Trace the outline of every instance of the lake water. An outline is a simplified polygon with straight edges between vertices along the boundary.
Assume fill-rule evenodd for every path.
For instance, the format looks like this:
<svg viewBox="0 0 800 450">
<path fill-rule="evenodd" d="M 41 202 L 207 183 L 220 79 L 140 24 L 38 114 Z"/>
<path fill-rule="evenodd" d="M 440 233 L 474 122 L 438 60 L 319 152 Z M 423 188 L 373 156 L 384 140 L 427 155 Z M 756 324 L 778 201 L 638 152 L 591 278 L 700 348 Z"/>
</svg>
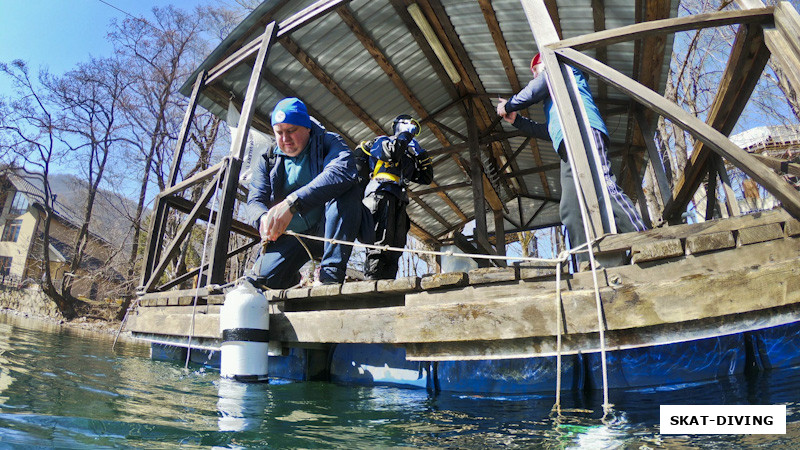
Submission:
<svg viewBox="0 0 800 450">
<path fill-rule="evenodd" d="M 738 377 L 699 385 L 632 391 L 610 391 L 610 401 L 615 404 L 613 414 L 603 421 L 601 411 L 602 393 L 566 394 L 562 400 L 562 416 L 551 415 L 554 395 L 490 397 L 444 394 L 433 396 L 424 391 L 380 387 L 372 388 L 340 386 L 321 382 L 272 384 L 242 384 L 220 379 L 218 371 L 149 359 L 149 349 L 146 345 L 119 341 L 112 352 L 113 336 L 69 329 L 0 314 L 0 448 L 36 447 L 59 448 L 384 448 L 388 447 L 511 448 L 800 448 L 800 370 L 782 370 L 748 378 Z M 787 435 L 661 436 L 658 427 L 660 404 L 787 404 Z"/>
</svg>

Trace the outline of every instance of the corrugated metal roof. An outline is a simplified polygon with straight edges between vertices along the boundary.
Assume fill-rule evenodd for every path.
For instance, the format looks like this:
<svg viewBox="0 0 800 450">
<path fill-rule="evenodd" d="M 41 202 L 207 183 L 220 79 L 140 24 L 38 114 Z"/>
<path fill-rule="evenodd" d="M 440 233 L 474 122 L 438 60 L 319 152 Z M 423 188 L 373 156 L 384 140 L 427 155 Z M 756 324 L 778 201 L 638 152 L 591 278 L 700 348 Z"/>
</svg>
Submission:
<svg viewBox="0 0 800 450">
<path fill-rule="evenodd" d="M 434 181 L 443 191 L 425 193 L 408 206 L 412 221 L 429 235 L 441 240 L 475 216 L 471 186 L 451 188 L 469 181 L 469 152 L 465 149 L 457 155 L 441 154 L 444 147 L 460 144 L 468 133 L 465 111 L 452 103 L 473 96 L 486 107 L 475 112 L 481 135 L 515 131 L 503 121 L 491 131 L 485 128 L 496 116 L 489 95 L 511 95 L 516 91 L 507 75 L 480 2 L 457 0 L 419 0 L 419 5 L 432 21 L 441 23 L 440 35 L 453 59 L 473 69 L 478 78 L 454 84 L 443 73 L 424 42 L 414 37 L 421 34 L 405 10 L 411 0 L 355 0 L 338 7 L 353 16 L 374 42 L 424 111 L 421 145 L 437 154 Z M 374 137 L 375 131 L 339 98 L 344 95 L 385 132 L 390 130 L 392 118 L 402 113 L 421 115 L 387 75 L 335 9 L 311 24 L 291 33 L 288 38 L 313 60 L 323 73 L 315 75 L 281 44 L 272 45 L 266 70 L 292 91 L 286 93 L 264 81 L 257 103 L 257 114 L 267 118 L 274 104 L 284 96 L 297 95 L 318 114 L 317 118 L 355 142 Z M 537 142 L 538 155 L 529 143 L 503 171 L 497 193 L 507 208 L 506 229 L 535 228 L 559 223 L 557 199 L 560 195 L 558 158 L 549 142 Z M 530 79 L 529 62 L 537 47 L 519 0 L 495 0 L 488 2 L 498 23 L 519 85 L 524 86 Z M 262 34 L 265 15 L 280 23 L 315 2 L 269 0 L 263 3 L 221 44 L 197 70 L 211 68 L 233 51 L 235 42 L 246 42 Z M 560 0 L 556 2 L 564 39 L 596 31 L 591 0 Z M 637 17 L 644 17 L 648 2 L 606 0 L 604 13 L 605 29 L 633 24 Z M 608 46 L 605 62 L 628 76 L 637 73 L 642 58 L 632 41 Z M 628 113 L 606 116 L 613 149 L 628 147 L 632 138 Z M 223 76 L 219 87 L 241 99 L 250 75 L 250 67 L 242 65 Z M 487 151 L 482 157 L 499 170 L 507 160 L 526 140 L 522 137 L 505 138 L 493 151 L 503 153 L 493 156 Z M 589 81 L 602 109 L 629 100 L 611 88 L 601 91 L 595 79 Z M 671 38 L 664 49 L 657 90 L 663 92 L 672 44 Z M 201 104 L 224 119 L 227 105 L 215 104 L 209 97 L 201 96 Z M 342 90 L 339 97 L 320 81 L 318 77 L 328 77 Z M 540 106 L 528 111 L 534 120 L 544 120 Z M 676 17 L 678 0 L 670 0 L 670 17 Z M 444 134 L 446 142 L 433 133 L 434 126 Z M 191 91 L 192 79 L 181 90 L 187 94 Z M 542 166 L 554 167 L 540 174 L 535 168 Z M 431 190 L 428 186 L 413 186 L 414 191 Z M 486 221 L 493 230 L 491 213 Z"/>
</svg>

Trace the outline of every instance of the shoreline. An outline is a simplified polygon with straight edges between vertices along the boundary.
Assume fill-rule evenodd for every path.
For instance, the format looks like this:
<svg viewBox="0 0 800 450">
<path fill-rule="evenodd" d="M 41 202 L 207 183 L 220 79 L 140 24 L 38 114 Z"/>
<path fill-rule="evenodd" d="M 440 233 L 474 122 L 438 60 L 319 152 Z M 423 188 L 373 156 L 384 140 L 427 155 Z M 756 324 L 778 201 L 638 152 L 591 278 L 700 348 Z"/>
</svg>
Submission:
<svg viewBox="0 0 800 450">
<path fill-rule="evenodd" d="M 71 320 L 67 320 L 62 317 L 56 317 L 49 315 L 20 311 L 6 307 L 0 307 L 0 314 L 20 318 L 32 320 L 68 329 L 88 331 L 100 333 L 116 337 L 119 333 L 118 339 L 123 339 L 134 342 L 138 341 L 127 331 L 120 331 L 121 321 L 113 320 L 106 320 L 82 316 Z"/>
</svg>

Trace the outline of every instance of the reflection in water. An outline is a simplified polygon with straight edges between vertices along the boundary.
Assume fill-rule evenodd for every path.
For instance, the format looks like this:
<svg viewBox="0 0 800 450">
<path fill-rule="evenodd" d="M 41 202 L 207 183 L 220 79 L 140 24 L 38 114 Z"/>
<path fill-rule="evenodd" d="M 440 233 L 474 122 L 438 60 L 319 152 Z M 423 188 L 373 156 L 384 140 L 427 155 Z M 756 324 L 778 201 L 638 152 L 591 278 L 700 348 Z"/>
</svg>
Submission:
<svg viewBox="0 0 800 450">
<path fill-rule="evenodd" d="M 195 367 L 187 370 L 180 364 L 149 360 L 147 346 L 120 341 L 112 353 L 113 337 L 52 327 L 0 315 L 0 447 L 188 448 L 443 447 L 466 448 L 693 448 L 790 447 L 800 439 L 800 369 L 767 372 L 749 377 L 734 377 L 706 383 L 609 392 L 615 411 L 603 421 L 600 392 L 565 392 L 562 396 L 562 416 L 552 415 L 553 395 L 493 396 L 444 394 L 432 396 L 424 390 L 409 390 L 385 387 L 349 387 L 326 383 L 245 384 L 219 378 L 219 372 Z M 659 404 L 747 404 L 787 404 L 787 434 L 783 436 L 663 436 L 658 433 Z"/>
<path fill-rule="evenodd" d="M 243 431 L 258 428 L 265 415 L 269 415 L 268 406 L 271 400 L 269 385 L 265 383 L 243 383 L 227 378 L 219 378 L 216 382 L 219 388 L 217 406 L 219 413 L 218 425 L 220 431 Z"/>
</svg>

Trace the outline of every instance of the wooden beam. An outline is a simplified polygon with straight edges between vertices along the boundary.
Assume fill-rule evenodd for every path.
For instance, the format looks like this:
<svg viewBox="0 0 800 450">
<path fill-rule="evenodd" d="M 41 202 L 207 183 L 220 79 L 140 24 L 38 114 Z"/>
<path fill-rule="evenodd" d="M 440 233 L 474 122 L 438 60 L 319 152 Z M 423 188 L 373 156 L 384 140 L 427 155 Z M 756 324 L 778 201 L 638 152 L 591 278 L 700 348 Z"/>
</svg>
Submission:
<svg viewBox="0 0 800 450">
<path fill-rule="evenodd" d="M 488 254 L 491 248 L 488 242 L 488 233 L 487 229 L 485 201 L 482 164 L 480 158 L 480 151 L 478 145 L 478 132 L 477 125 L 474 120 L 470 120 L 467 125 L 470 145 L 470 167 L 472 183 L 473 200 L 475 221 L 475 227 L 473 234 L 476 244 Z M 471 103 L 468 107 L 470 111 L 475 107 Z"/>
<path fill-rule="evenodd" d="M 169 207 L 185 214 L 189 214 L 195 205 L 195 202 L 185 198 L 177 196 L 162 197 Z M 241 235 L 255 239 L 261 238 L 257 229 L 251 225 L 234 219 L 231 224 L 231 231 Z M 202 207 L 197 220 L 209 222 L 216 222 L 218 211 L 212 211 L 208 208 Z"/>
<path fill-rule="evenodd" d="M 460 183 L 455 183 L 450 185 L 446 185 L 442 186 L 438 185 L 435 187 L 423 189 L 414 189 L 413 193 L 418 196 L 421 196 L 429 194 L 457 189 L 468 188 L 472 187 L 470 182 L 462 182 Z"/>
<path fill-rule="evenodd" d="M 224 163 L 224 161 L 216 164 L 200 172 L 189 178 L 182 181 L 178 184 L 173 184 L 172 187 L 165 188 L 160 194 L 161 197 L 165 197 L 173 195 L 178 192 L 180 192 L 190 187 L 203 182 L 216 175 L 221 167 Z"/>
<path fill-rule="evenodd" d="M 198 218 L 202 209 L 208 202 L 216 191 L 216 186 L 220 180 L 216 179 L 206 187 L 189 215 L 179 228 L 175 236 L 169 244 L 163 256 L 155 267 L 144 285 L 144 292 L 151 292 L 157 280 L 161 277 L 167 266 L 176 255 L 180 245 L 187 236 Z"/>
<path fill-rule="evenodd" d="M 494 211 L 495 240 L 495 253 L 499 256 L 505 256 L 506 254 L 505 248 L 506 242 L 506 237 L 503 211 Z M 499 267 L 507 267 L 507 262 L 503 259 L 496 260 L 496 262 Z"/>
<path fill-rule="evenodd" d="M 271 22 L 265 29 L 264 36 L 251 72 L 236 133 L 232 140 L 231 149 L 232 157 L 224 170 L 224 178 L 219 181 L 223 182 L 219 211 L 212 238 L 209 276 L 208 282 L 214 284 L 223 284 L 225 280 L 225 273 L 233 212 L 238 188 L 240 171 L 247 144 L 247 138 L 256 106 L 264 69 L 270 52 L 271 47 L 275 40 L 278 30 L 275 22 Z"/>
<path fill-rule="evenodd" d="M 789 163 L 788 161 L 765 155 L 759 154 L 753 154 L 753 156 L 778 174 L 786 174 L 797 177 L 800 177 L 800 164 L 794 163 Z"/>
<path fill-rule="evenodd" d="M 425 13 L 430 24 L 443 40 L 443 44 L 454 64 L 462 74 L 462 83 L 469 93 L 484 93 L 485 91 L 477 71 L 472 63 L 468 53 L 464 47 L 459 36 L 451 22 L 444 8 L 439 0 L 418 0 L 417 3 Z M 479 132 L 490 129 L 494 110 L 488 98 L 478 97 L 471 97 L 476 107 L 473 111 L 479 121 Z M 505 152 L 501 144 L 493 144 L 489 155 L 496 160 L 498 167 L 502 165 L 500 158 Z M 487 199 L 497 196 L 495 204 L 502 204 L 499 198 L 499 193 L 494 193 L 494 186 L 490 191 L 486 191 Z M 511 197 L 511 190 L 505 182 L 502 186 Z"/>
<path fill-rule="evenodd" d="M 728 11 L 700 14 L 688 16 L 644 22 L 562 40 L 548 45 L 553 50 L 567 48 L 582 50 L 639 39 L 654 35 L 729 25 L 750 23 L 755 24 L 769 24 L 773 22 L 773 7 L 741 11 Z"/>
<path fill-rule="evenodd" d="M 209 264 L 207 263 L 202 266 L 195 268 L 180 276 L 156 288 L 155 291 L 160 292 L 166 291 L 171 288 L 181 284 L 186 281 L 199 274 L 202 269 L 204 271 L 208 268 Z M 260 237 L 232 251 L 228 254 L 226 259 L 229 259 L 243 252 L 248 250 L 261 242 Z"/>
<path fill-rule="evenodd" d="M 720 86 L 707 118 L 707 123 L 727 136 L 732 130 L 747 103 L 770 56 L 764 41 L 764 35 L 759 27 L 749 26 L 741 26 L 737 33 L 726 69 L 720 82 Z M 697 142 L 681 178 L 674 185 L 673 201 L 666 204 L 663 214 L 664 221 L 669 221 L 683 213 L 707 170 L 706 163 L 711 152 L 705 148 L 705 143 Z"/>
<path fill-rule="evenodd" d="M 284 48 L 314 76 L 317 80 L 375 134 L 380 135 L 388 135 L 390 134 L 372 119 L 367 112 L 362 109 L 360 105 L 347 94 L 330 75 L 326 73 L 316 60 L 301 48 L 295 41 L 288 37 L 283 37 L 279 41 Z"/>
<path fill-rule="evenodd" d="M 793 7 L 781 1 L 775 15 L 776 19 L 780 22 L 774 27 L 764 27 L 765 41 L 774 61 L 788 81 L 789 88 L 793 90 L 796 95 L 800 94 L 800 73 L 797 69 L 800 65 L 800 54 L 795 48 L 800 46 L 797 35 L 790 32 L 786 35 L 783 31 L 788 31 L 786 27 L 793 22 L 792 29 L 800 29 L 800 20 L 795 10 L 792 14 Z M 759 0 L 734 0 L 740 7 L 748 11 L 755 11 L 764 7 L 764 3 Z"/>
<path fill-rule="evenodd" d="M 539 173 L 543 173 L 548 171 L 560 169 L 561 163 L 552 163 L 550 164 L 544 165 L 522 170 L 508 174 L 506 176 L 513 177 L 519 177 L 531 174 Z"/>
<path fill-rule="evenodd" d="M 239 49 L 225 58 L 208 71 L 207 85 L 213 83 L 234 67 L 256 56 L 264 40 L 274 40 L 274 36 L 263 33 L 240 48 L 238 47 L 242 44 L 243 39 L 238 40 L 228 48 L 239 48 Z M 309 24 L 343 4 L 348 3 L 352 0 L 320 0 L 278 24 L 278 32 L 277 37 L 283 37 Z M 270 20 L 262 20 L 253 26 L 260 26 L 265 27 Z M 249 36 L 250 32 L 244 35 Z M 267 17 L 272 16 L 268 13 Z"/>
<path fill-rule="evenodd" d="M 784 208 L 795 218 L 800 218 L 800 194 L 787 183 L 749 154 L 731 142 L 727 137 L 676 105 L 610 67 L 593 60 L 572 49 L 558 50 L 559 56 L 564 58 L 566 62 L 601 78 L 643 105 L 656 111 L 682 127 L 714 152 L 718 153 L 758 182 L 783 203 Z"/>
<path fill-rule="evenodd" d="M 412 200 L 425 210 L 432 217 L 439 222 L 446 228 L 453 226 L 449 222 L 434 209 L 428 204 L 420 199 L 415 193 L 411 191 L 407 191 L 410 199 Z"/>
<path fill-rule="evenodd" d="M 197 77 L 184 115 L 173 156 L 167 183 L 167 187 L 171 187 L 175 185 L 180 167 L 186 143 L 189 135 L 189 131 L 196 109 L 198 103 L 199 93 L 206 80 L 207 71 L 201 71 Z"/>
<path fill-rule="evenodd" d="M 388 77 L 395 85 L 398 90 L 409 103 L 415 111 L 420 119 L 424 120 L 429 114 L 384 54 L 377 44 L 358 21 L 348 6 L 343 6 L 337 10 L 338 14 Z M 436 122 L 430 121 L 425 123 L 434 135 L 440 142 L 445 147 L 451 144 L 446 137 L 438 127 Z M 467 218 L 464 214 L 458 207 L 453 200 L 448 197 L 443 191 L 436 194 L 460 217 Z M 435 181 L 432 185 L 436 186 Z"/>
<path fill-rule="evenodd" d="M 644 137 L 644 143 L 646 147 L 649 158 L 649 163 L 652 169 L 657 182 L 655 188 L 659 190 L 659 195 L 662 200 L 662 205 L 666 205 L 671 200 L 671 191 L 659 150 L 654 142 L 655 126 L 647 122 L 641 109 L 637 106 L 635 115 L 641 133 Z"/>
</svg>

